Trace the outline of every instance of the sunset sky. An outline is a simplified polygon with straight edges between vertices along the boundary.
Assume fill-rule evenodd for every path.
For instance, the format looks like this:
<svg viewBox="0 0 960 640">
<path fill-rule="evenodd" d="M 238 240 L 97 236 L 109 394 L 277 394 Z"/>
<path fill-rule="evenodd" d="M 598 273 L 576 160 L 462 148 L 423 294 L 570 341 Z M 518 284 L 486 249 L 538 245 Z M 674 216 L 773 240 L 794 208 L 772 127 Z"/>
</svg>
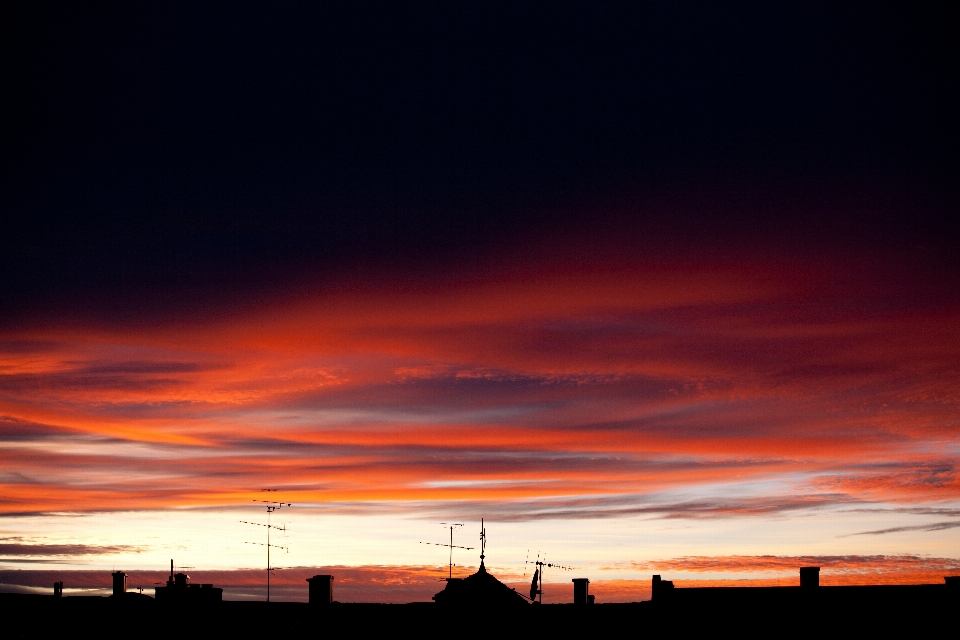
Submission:
<svg viewBox="0 0 960 640">
<path fill-rule="evenodd" d="M 134 587 L 162 582 L 171 558 L 196 578 L 226 587 L 225 598 L 263 598 L 265 543 L 263 499 L 293 503 L 275 513 L 274 598 L 306 600 L 305 576 L 334 573 L 338 600 L 428 601 L 448 569 L 444 522 L 463 522 L 453 543 L 478 548 L 481 517 L 487 525 L 487 568 L 522 592 L 537 556 L 575 567 L 546 575 L 545 601 L 571 601 L 570 577 L 588 577 L 599 601 L 647 600 L 651 573 L 685 584 L 796 584 L 800 565 L 819 565 L 823 584 L 939 582 L 960 570 L 960 262 L 958 250 L 958 48 L 948 16 L 876 5 L 855 10 L 815 5 L 566 10 L 557 5 L 374 5 L 352 9 L 96 5 L 38 9 L 4 27 L 5 57 L 0 282 L 0 590 L 107 589 L 110 569 L 124 569 Z M 454 551 L 455 574 L 466 575 L 480 564 L 478 549 Z"/>
</svg>

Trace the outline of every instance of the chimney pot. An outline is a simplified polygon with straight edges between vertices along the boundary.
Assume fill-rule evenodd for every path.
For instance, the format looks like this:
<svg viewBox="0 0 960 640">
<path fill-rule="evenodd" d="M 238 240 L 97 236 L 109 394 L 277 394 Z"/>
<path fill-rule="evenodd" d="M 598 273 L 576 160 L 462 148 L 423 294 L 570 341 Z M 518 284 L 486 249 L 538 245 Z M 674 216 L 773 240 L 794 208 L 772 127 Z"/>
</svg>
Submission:
<svg viewBox="0 0 960 640">
<path fill-rule="evenodd" d="M 820 567 L 800 567 L 800 581 L 801 587 L 808 588 L 819 587 L 819 575 Z"/>
<path fill-rule="evenodd" d="M 126 591 L 126 582 L 127 574 L 121 571 L 112 572 L 113 584 L 113 597 L 122 597 Z"/>
<path fill-rule="evenodd" d="M 334 576 L 330 575 L 315 575 L 314 577 L 306 579 L 309 585 L 309 603 L 312 605 L 325 605 L 333 602 L 333 586 Z"/>
<path fill-rule="evenodd" d="M 572 581 L 574 585 L 574 605 L 586 605 L 588 602 L 589 580 L 590 579 L 585 578 L 573 579 Z"/>
</svg>

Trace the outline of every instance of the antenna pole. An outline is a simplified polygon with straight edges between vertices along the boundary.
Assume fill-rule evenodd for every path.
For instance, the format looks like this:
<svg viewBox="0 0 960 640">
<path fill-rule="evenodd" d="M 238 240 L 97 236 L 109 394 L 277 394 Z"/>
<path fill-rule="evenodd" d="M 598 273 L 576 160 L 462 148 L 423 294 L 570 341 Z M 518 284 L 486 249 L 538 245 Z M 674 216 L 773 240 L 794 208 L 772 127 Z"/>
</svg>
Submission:
<svg viewBox="0 0 960 640">
<path fill-rule="evenodd" d="M 474 548 L 459 546 L 453 544 L 453 531 L 456 526 L 465 526 L 461 523 L 451 523 L 441 522 L 437 524 L 445 526 L 449 526 L 450 534 L 449 543 L 445 544 L 421 541 L 420 544 L 425 544 L 437 546 L 447 546 L 449 550 L 448 571 L 448 579 L 452 581 L 452 552 L 453 548 L 456 548 L 469 550 Z"/>
<path fill-rule="evenodd" d="M 533 564 L 537 567 L 531 588 L 534 595 L 533 600 L 535 601 L 538 594 L 540 604 L 542 604 L 543 586 L 542 587 L 544 573 L 546 567 L 556 568 L 560 570 L 570 570 L 574 568 L 572 567 L 555 563 L 547 563 L 545 554 L 542 561 L 538 553 L 537 561 Z"/>
<path fill-rule="evenodd" d="M 271 574 L 270 565 L 270 521 L 272 510 L 272 508 L 268 507 L 267 545 L 267 596 L 266 600 L 269 604 L 270 600 L 270 572 Z"/>
<path fill-rule="evenodd" d="M 270 603 L 271 579 L 272 566 L 271 563 L 271 546 L 277 546 L 289 552 L 288 548 L 277 545 L 272 545 L 271 540 L 271 528 L 276 528 L 285 531 L 285 527 L 274 527 L 271 522 L 271 516 L 274 511 L 285 506 L 290 507 L 292 503 L 287 503 L 265 500 L 254 500 L 254 502 L 265 503 L 268 516 L 268 521 L 266 525 L 260 523 L 241 521 L 243 523 L 260 526 L 266 526 L 267 530 L 267 542 L 265 546 L 267 547 L 267 590 L 266 601 Z M 261 491 L 277 491 L 274 489 L 264 489 Z M 263 543 L 252 542 L 247 544 L 254 544 L 263 545 Z"/>
</svg>

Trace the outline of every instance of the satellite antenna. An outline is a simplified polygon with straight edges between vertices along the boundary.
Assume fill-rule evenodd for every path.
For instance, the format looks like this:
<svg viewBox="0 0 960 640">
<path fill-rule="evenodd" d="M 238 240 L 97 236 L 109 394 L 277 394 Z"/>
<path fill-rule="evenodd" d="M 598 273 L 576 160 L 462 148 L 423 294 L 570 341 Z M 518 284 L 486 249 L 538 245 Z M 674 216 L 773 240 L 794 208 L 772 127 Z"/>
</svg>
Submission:
<svg viewBox="0 0 960 640">
<path fill-rule="evenodd" d="M 289 507 L 293 504 L 274 501 L 262 500 L 252 500 L 255 502 L 262 503 L 266 505 L 268 520 L 267 524 L 244 521 L 239 522 L 267 528 L 267 540 L 266 544 L 257 542 L 247 542 L 247 544 L 254 544 L 267 547 L 267 594 L 266 601 L 270 603 L 270 579 L 271 575 L 270 554 L 270 548 L 277 548 L 282 549 L 288 553 L 290 548 L 278 545 L 272 545 L 270 541 L 270 530 L 275 529 L 285 531 L 285 526 L 279 527 L 270 524 L 271 513 L 285 506 Z M 273 492 L 278 491 L 275 489 L 261 489 L 265 492 Z"/>
<path fill-rule="evenodd" d="M 463 523 L 443 523 L 442 521 L 441 525 L 448 526 L 450 530 L 450 540 L 449 544 L 443 544 L 428 542 L 420 542 L 420 544 L 449 547 L 450 552 L 449 563 L 449 579 L 452 579 L 452 549 L 455 548 L 470 550 L 474 548 L 455 545 L 453 543 L 453 533 L 454 527 L 460 527 L 464 526 Z"/>
<path fill-rule="evenodd" d="M 553 568 L 561 570 L 572 570 L 574 567 L 552 563 L 547 563 L 545 557 L 541 561 L 539 551 L 535 562 L 530 563 L 528 559 L 525 564 L 536 566 L 530 588 L 529 600 L 536 602 L 539 595 L 539 603 L 542 604 L 543 586 L 543 577 L 545 568 Z"/>
</svg>

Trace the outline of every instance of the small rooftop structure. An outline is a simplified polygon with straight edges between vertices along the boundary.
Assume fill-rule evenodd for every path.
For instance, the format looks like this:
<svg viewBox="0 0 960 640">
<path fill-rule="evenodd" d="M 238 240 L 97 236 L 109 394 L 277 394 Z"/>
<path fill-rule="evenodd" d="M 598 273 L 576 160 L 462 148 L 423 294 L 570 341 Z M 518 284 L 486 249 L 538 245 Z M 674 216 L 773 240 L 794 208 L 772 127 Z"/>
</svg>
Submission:
<svg viewBox="0 0 960 640">
<path fill-rule="evenodd" d="M 213 603 L 222 601 L 223 588 L 214 588 L 212 584 L 189 584 L 189 576 L 183 573 L 174 574 L 173 561 L 171 559 L 171 572 L 165 587 L 155 587 L 155 595 L 157 602 L 167 602 L 201 604 Z"/>
<path fill-rule="evenodd" d="M 116 571 L 111 574 L 113 579 L 113 597 L 123 597 L 126 592 L 126 582 L 127 574 L 121 571 Z"/>
<path fill-rule="evenodd" d="M 585 578 L 577 578 L 572 580 L 574 587 L 574 605 L 585 605 L 591 603 L 589 596 L 589 579 Z"/>
<path fill-rule="evenodd" d="M 672 581 L 662 580 L 661 575 L 652 575 L 652 600 L 655 601 L 661 600 L 668 596 L 670 591 L 675 587 Z"/>
<path fill-rule="evenodd" d="M 314 605 L 332 604 L 333 600 L 333 586 L 334 576 L 330 575 L 316 575 L 311 578 L 306 579 L 309 585 L 309 604 Z"/>
<path fill-rule="evenodd" d="M 819 587 L 819 577 L 820 567 L 800 567 L 800 583 L 801 587 L 810 588 Z"/>
</svg>

